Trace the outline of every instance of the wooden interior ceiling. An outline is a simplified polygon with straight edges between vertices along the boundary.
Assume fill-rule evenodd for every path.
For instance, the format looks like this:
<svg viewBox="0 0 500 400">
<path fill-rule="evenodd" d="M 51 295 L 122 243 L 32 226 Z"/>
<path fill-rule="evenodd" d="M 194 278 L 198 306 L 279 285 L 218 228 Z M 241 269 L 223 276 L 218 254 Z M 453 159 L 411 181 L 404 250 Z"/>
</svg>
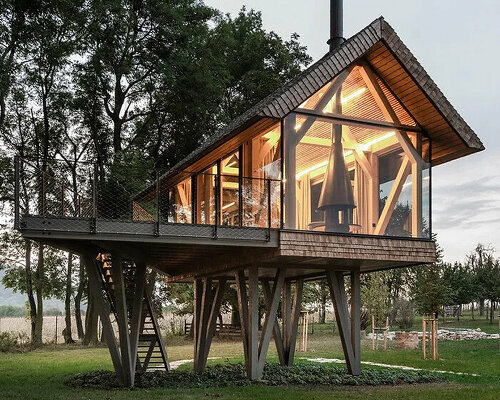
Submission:
<svg viewBox="0 0 500 400">
<path fill-rule="evenodd" d="M 397 60 L 385 44 L 381 41 L 372 48 L 366 57 L 372 67 L 386 85 L 384 92 L 390 91 L 402 102 L 404 106 L 417 122 L 432 139 L 432 153 L 433 165 L 438 165 L 456 158 L 476 152 L 478 149 L 469 148 L 461 138 L 453 129 L 445 118 L 409 75 L 405 69 Z"/>
</svg>

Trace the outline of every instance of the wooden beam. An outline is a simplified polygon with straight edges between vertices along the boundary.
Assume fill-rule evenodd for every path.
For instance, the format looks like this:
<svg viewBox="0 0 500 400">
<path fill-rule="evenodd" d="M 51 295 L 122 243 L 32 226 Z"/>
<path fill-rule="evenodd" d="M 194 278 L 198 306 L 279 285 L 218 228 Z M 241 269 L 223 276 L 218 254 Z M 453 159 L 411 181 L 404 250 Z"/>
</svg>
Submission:
<svg viewBox="0 0 500 400">
<path fill-rule="evenodd" d="M 237 292 L 239 313 L 240 317 L 241 333 L 243 343 L 245 362 L 246 367 L 247 371 L 247 375 L 250 375 L 250 370 L 248 362 L 249 356 L 249 342 L 248 340 L 249 336 L 248 331 L 249 327 L 248 320 L 248 301 L 245 278 L 244 270 L 240 270 L 235 273 L 236 288 Z"/>
<path fill-rule="evenodd" d="M 321 138 L 309 136 L 305 136 L 300 140 L 299 144 L 303 145 L 303 144 L 307 145 L 311 145 L 323 147 L 326 147 L 330 149 L 332 145 L 330 139 Z"/>
<path fill-rule="evenodd" d="M 199 346 L 198 348 L 199 335 L 200 333 L 198 328 L 200 323 L 201 315 L 201 307 L 203 287 L 203 283 L 201 279 L 197 278 L 194 281 L 194 302 L 193 307 L 194 309 L 192 326 L 193 330 L 194 352 L 194 356 L 195 370 L 197 366 L 197 361 L 199 357 Z"/>
<path fill-rule="evenodd" d="M 143 300 L 145 293 L 146 269 L 146 265 L 143 263 L 136 263 L 135 280 L 135 289 L 132 307 L 132 315 L 130 323 L 130 343 L 131 349 L 132 371 L 136 371 L 136 367 L 138 348 L 138 343 L 141 326 L 143 305 Z"/>
<path fill-rule="evenodd" d="M 335 311 L 336 320 L 346 361 L 347 368 L 350 374 L 355 374 L 357 371 L 357 365 L 360 361 L 356 359 L 356 355 L 353 348 L 353 344 L 350 320 L 348 308 L 347 299 L 345 292 L 344 277 L 342 272 L 338 272 L 326 270 L 327 281 Z"/>
<path fill-rule="evenodd" d="M 349 67 L 341 72 L 323 95 L 314 109 L 315 110 L 305 110 L 309 115 L 296 131 L 296 134 L 292 136 L 291 135 L 287 138 L 295 146 L 299 143 L 310 128 L 317 119 L 317 113 L 322 113 L 323 110 L 331 100 L 336 93 L 341 87 L 344 82 L 351 72 L 353 67 Z M 305 109 L 301 109 L 302 112 Z M 294 140 L 291 140 L 293 136 Z M 294 128 L 295 131 L 295 125 Z"/>
<path fill-rule="evenodd" d="M 361 167 L 363 171 L 368 177 L 370 179 L 372 179 L 372 167 L 364 152 L 361 148 L 361 144 L 357 142 L 354 136 L 351 132 L 348 126 L 343 126 L 343 138 L 346 144 L 346 147 L 352 149 L 354 156 L 356 160 Z"/>
<path fill-rule="evenodd" d="M 351 286 L 350 299 L 351 311 L 350 315 L 351 319 L 351 344 L 353 349 L 353 353 L 355 361 L 352 367 L 352 371 L 353 375 L 359 375 L 361 372 L 361 349 L 360 326 L 360 313 L 361 309 L 360 288 L 360 271 L 359 267 L 350 272 Z"/>
<path fill-rule="evenodd" d="M 275 326 L 282 287 L 286 276 L 286 270 L 283 268 L 279 268 L 276 274 L 272 291 L 267 302 L 266 311 L 266 315 L 259 344 L 258 365 L 258 374 L 261 378 L 270 340 Z"/>
<path fill-rule="evenodd" d="M 255 266 L 248 269 L 248 278 L 249 294 L 248 299 L 249 303 L 248 314 L 248 322 L 249 366 L 250 372 L 249 379 L 254 380 L 259 379 L 259 370 L 258 366 L 259 358 L 258 346 L 259 336 L 259 305 L 258 282 L 258 270 Z"/>
<path fill-rule="evenodd" d="M 419 128 L 413 126 L 393 123 L 384 121 L 377 121 L 359 117 L 349 116 L 341 114 L 330 113 L 321 115 L 317 114 L 313 111 L 301 108 L 294 110 L 295 114 L 307 117 L 314 117 L 316 121 L 335 122 L 339 124 L 364 128 L 367 128 L 375 130 L 381 130 L 386 132 L 392 130 L 399 130 L 405 132 L 422 132 Z"/>
<path fill-rule="evenodd" d="M 90 293 L 92 297 L 103 328 L 102 333 L 110 353 L 111 358 L 119 384 L 125 384 L 121 358 L 119 347 L 116 340 L 112 324 L 110 318 L 110 305 L 105 302 L 103 294 L 102 282 L 102 278 L 98 269 L 99 266 L 93 257 L 85 256 L 82 259 L 85 266 L 88 278 Z"/>
<path fill-rule="evenodd" d="M 375 76 L 368 63 L 363 62 L 360 68 L 360 73 L 367 86 L 387 121 L 399 125 L 401 125 L 400 121 L 396 113 L 393 109 L 389 101 L 380 87 Z M 423 162 L 422 158 L 410 141 L 404 129 L 398 129 L 396 132 L 396 136 L 406 154 L 414 164 Z"/>
<path fill-rule="evenodd" d="M 196 372 L 203 372 L 203 360 L 205 353 L 209 320 L 213 298 L 212 297 L 212 282 L 211 278 L 202 278 L 203 286 L 201 298 L 201 303 L 200 316 L 198 319 L 197 331 L 198 330 L 196 345 L 198 348 L 196 353 L 197 357 L 194 361 Z"/>
<path fill-rule="evenodd" d="M 273 335 L 280 364 L 282 366 L 286 365 L 284 351 L 283 343 L 283 339 L 281 331 L 277 317 L 276 317 L 273 324 Z M 272 297 L 273 299 L 271 288 L 268 280 L 262 280 L 261 283 L 263 290 L 267 309 L 271 308 Z"/>
<path fill-rule="evenodd" d="M 111 268 L 112 272 L 114 287 L 116 307 L 117 322 L 119 334 L 122 363 L 124 382 L 125 386 L 133 386 L 135 375 L 135 369 L 133 369 L 132 353 L 131 349 L 129 332 L 127 303 L 126 298 L 126 291 L 123 270 L 123 261 L 115 252 L 112 256 Z"/>
<path fill-rule="evenodd" d="M 368 183 L 369 187 L 369 200 L 368 217 L 369 225 L 367 233 L 374 233 L 379 217 L 380 192 L 379 183 L 379 162 L 378 155 L 374 153 L 370 153 L 370 162 L 372 170 L 371 178 Z"/>
<path fill-rule="evenodd" d="M 390 193 L 387 200 L 383 210 L 381 214 L 374 232 L 375 235 L 384 235 L 386 229 L 404 185 L 409 174 L 411 169 L 410 166 L 410 162 L 407 156 L 404 156 L 403 160 Z"/>
<path fill-rule="evenodd" d="M 293 365 L 295 352 L 297 334 L 298 330 L 298 324 L 301 310 L 303 289 L 303 280 L 301 279 L 295 282 L 295 290 L 294 294 L 292 312 L 291 325 L 289 329 L 288 348 L 286 352 L 287 354 L 287 365 L 289 366 Z"/>
<path fill-rule="evenodd" d="M 214 334 L 215 334 L 216 324 L 226 287 L 226 279 L 220 279 L 216 286 L 209 317 L 208 329 L 206 334 L 205 347 L 203 357 L 201 361 L 201 369 L 203 370 L 206 366 L 210 348 Z"/>
</svg>

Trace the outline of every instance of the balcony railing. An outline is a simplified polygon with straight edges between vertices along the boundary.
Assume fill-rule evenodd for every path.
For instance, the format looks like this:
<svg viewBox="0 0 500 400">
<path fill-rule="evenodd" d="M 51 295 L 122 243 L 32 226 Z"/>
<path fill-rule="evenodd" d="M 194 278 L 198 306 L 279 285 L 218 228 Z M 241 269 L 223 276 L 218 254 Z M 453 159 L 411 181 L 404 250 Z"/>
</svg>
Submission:
<svg viewBox="0 0 500 400">
<path fill-rule="evenodd" d="M 56 159 L 43 166 L 16 156 L 15 163 L 15 229 L 24 229 L 26 217 L 41 217 L 51 220 L 51 229 L 95 233 L 124 233 L 158 235 L 198 236 L 231 239 L 263 238 L 268 241 L 271 236 L 271 230 L 281 228 L 281 202 L 282 180 L 219 174 L 194 174 L 182 171 L 183 181 L 167 184 L 160 178 L 162 174 L 158 171 L 142 176 L 132 168 L 112 166 L 99 167 L 91 163 L 67 163 Z M 196 226 L 200 229 L 189 228 Z"/>
</svg>

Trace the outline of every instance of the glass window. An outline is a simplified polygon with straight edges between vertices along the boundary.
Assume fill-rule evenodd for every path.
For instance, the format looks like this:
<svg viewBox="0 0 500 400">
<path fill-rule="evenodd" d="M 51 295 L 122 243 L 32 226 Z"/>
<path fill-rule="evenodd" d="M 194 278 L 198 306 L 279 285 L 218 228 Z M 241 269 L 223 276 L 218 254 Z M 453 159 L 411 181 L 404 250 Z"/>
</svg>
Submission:
<svg viewBox="0 0 500 400">
<path fill-rule="evenodd" d="M 196 183 L 197 187 L 196 192 L 197 203 L 196 208 L 196 212 L 197 216 L 196 223 L 201 224 L 208 224 L 212 225 L 215 224 L 216 218 L 216 199 L 215 195 L 216 189 L 217 172 L 218 172 L 216 163 L 214 165 L 206 169 L 196 176 Z"/>
<path fill-rule="evenodd" d="M 364 67 L 360 66 L 355 66 L 347 76 L 340 75 L 335 79 L 328 83 L 299 106 L 299 109 L 303 109 L 321 114 L 329 115 L 338 114 L 377 121 L 392 121 L 389 117 L 379 105 L 378 97 L 377 93 L 373 93 L 373 81 L 381 91 L 396 114 L 401 124 L 416 126 L 414 119 L 410 116 L 406 110 L 385 85 L 380 78 Z M 337 102 L 338 95 L 341 99 L 340 103 Z"/>
<path fill-rule="evenodd" d="M 254 137 L 245 143 L 243 147 L 242 208 L 243 213 L 242 226 L 263 227 L 268 227 L 270 218 L 270 223 L 273 228 L 279 228 L 281 223 L 280 215 L 281 179 L 281 158 L 280 141 L 281 133 L 279 123 L 273 127 Z"/>
<path fill-rule="evenodd" d="M 221 160 L 221 211 L 222 225 L 239 226 L 239 177 L 240 161 L 239 152 L 235 152 Z"/>
<path fill-rule="evenodd" d="M 367 126 L 340 124 L 327 117 L 291 113 L 284 121 L 284 191 L 284 217 L 285 227 L 289 229 L 399 236 L 430 237 L 429 196 L 430 165 L 427 161 L 430 144 L 418 133 L 406 133 L 379 126 Z"/>
<path fill-rule="evenodd" d="M 168 222 L 181 223 L 192 223 L 192 217 L 191 213 L 192 207 L 191 178 L 190 176 L 172 188 L 168 192 L 168 202 L 162 202 L 162 204 L 167 204 L 168 209 L 167 220 Z"/>
</svg>

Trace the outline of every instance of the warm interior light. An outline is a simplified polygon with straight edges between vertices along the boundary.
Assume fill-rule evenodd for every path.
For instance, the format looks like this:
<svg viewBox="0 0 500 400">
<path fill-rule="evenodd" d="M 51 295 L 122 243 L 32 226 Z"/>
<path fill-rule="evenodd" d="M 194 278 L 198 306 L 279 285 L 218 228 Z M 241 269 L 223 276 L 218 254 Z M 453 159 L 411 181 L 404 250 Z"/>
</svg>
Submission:
<svg viewBox="0 0 500 400">
<path fill-rule="evenodd" d="M 356 90 L 350 94 L 344 97 L 342 96 L 341 100 L 342 104 L 346 103 L 354 98 L 358 97 L 359 96 L 367 90 L 367 88 L 363 87 L 361 88 Z"/>
<path fill-rule="evenodd" d="M 295 126 L 295 130 L 297 131 L 301 128 L 302 124 L 303 123 L 297 123 Z"/>
<path fill-rule="evenodd" d="M 234 160 L 233 161 L 226 165 L 225 168 L 229 168 L 234 165 L 238 163 L 236 162 L 238 161 Z"/>
<path fill-rule="evenodd" d="M 225 205 L 221 208 L 224 210 L 233 206 L 234 204 L 235 206 L 235 202 L 231 202 L 231 203 Z"/>
<path fill-rule="evenodd" d="M 361 148 L 365 151 L 369 149 L 372 145 L 382 141 L 391 137 L 395 135 L 395 133 L 393 130 L 392 132 L 388 132 L 388 133 L 370 141 L 361 145 Z"/>
<path fill-rule="evenodd" d="M 341 98 L 341 103 L 344 104 L 355 98 L 360 96 L 362 94 L 368 89 L 364 87 L 363 87 L 356 90 L 348 95 L 344 97 L 343 95 Z M 323 110 L 323 113 L 332 113 L 333 111 L 333 105 L 334 97 L 332 97 L 332 98 L 327 105 Z"/>
<path fill-rule="evenodd" d="M 296 178 L 297 180 L 299 179 L 306 174 L 320 168 L 324 167 L 328 164 L 328 160 L 322 162 L 312 166 L 296 174 Z M 353 150 L 349 150 L 343 153 L 344 157 L 347 157 L 353 154 Z"/>
</svg>

